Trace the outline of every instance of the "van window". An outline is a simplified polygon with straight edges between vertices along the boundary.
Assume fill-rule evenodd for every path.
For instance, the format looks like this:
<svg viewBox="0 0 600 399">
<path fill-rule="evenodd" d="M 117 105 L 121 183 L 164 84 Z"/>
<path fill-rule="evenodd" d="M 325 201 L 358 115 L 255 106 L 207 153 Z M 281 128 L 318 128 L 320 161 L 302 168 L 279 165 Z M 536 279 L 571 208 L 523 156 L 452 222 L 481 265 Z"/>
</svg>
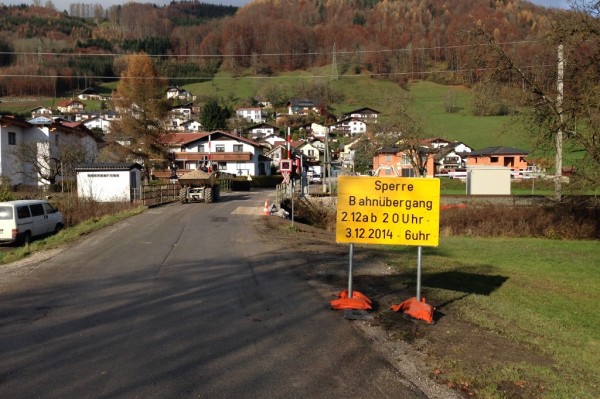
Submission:
<svg viewBox="0 0 600 399">
<path fill-rule="evenodd" d="M 34 204 L 30 205 L 31 212 L 32 216 L 45 216 L 44 209 L 41 203 L 39 204 Z"/>
<path fill-rule="evenodd" d="M 1 207 L 0 208 L 0 220 L 11 220 L 13 217 L 13 207 L 9 206 L 3 206 Z"/>
<path fill-rule="evenodd" d="M 47 203 L 43 203 L 44 208 L 46 212 L 46 214 L 49 214 L 56 213 L 56 210 L 51 204 Z"/>
<path fill-rule="evenodd" d="M 18 206 L 17 209 L 17 215 L 18 219 L 22 219 L 31 217 L 31 212 L 30 214 L 29 206 L 25 205 L 23 206 Z"/>
</svg>

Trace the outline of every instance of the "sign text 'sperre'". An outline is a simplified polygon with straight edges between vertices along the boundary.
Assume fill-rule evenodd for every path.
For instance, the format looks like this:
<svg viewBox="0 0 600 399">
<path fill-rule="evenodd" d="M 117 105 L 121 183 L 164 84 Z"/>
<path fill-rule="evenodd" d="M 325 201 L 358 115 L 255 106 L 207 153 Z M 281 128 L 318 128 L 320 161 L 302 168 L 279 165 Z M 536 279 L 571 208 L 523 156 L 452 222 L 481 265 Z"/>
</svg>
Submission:
<svg viewBox="0 0 600 399">
<path fill-rule="evenodd" d="M 437 246 L 439 242 L 440 179 L 422 178 L 375 177 L 351 176 L 340 176 L 338 180 L 338 198 L 336 222 L 336 242 L 341 243 L 354 243 L 429 246 Z"/>
</svg>

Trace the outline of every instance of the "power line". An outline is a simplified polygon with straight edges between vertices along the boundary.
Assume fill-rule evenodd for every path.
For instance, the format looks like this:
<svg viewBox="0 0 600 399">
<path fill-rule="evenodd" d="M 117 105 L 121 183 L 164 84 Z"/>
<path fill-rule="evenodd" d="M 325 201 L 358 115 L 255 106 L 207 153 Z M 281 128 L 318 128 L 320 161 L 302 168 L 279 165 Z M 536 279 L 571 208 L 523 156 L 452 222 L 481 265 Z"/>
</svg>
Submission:
<svg viewBox="0 0 600 399">
<path fill-rule="evenodd" d="M 339 76 L 342 78 L 353 78 L 378 77 L 383 76 L 387 77 L 392 76 L 424 75 L 443 74 L 453 74 L 467 72 L 485 72 L 496 68 L 475 68 L 473 69 L 438 70 L 434 71 L 413 71 L 384 73 L 352 74 Z M 55 75 L 33 74 L 0 74 L 0 77 L 46 78 L 67 79 L 83 78 L 106 79 L 122 79 L 141 80 L 150 79 L 147 77 L 107 76 L 93 75 Z M 309 79 L 330 78 L 331 75 L 287 75 L 283 76 L 243 76 L 244 79 L 266 80 L 283 79 Z M 239 77 L 214 77 L 210 76 L 180 77 L 167 77 L 161 76 L 152 78 L 158 80 L 203 80 L 207 81 L 214 80 L 239 80 Z M 520 69 L 533 69 L 537 68 L 548 69 L 546 68 L 554 69 L 554 65 L 550 64 L 542 64 L 544 65 L 525 66 Z"/>
<path fill-rule="evenodd" d="M 37 51 L 33 52 L 27 51 L 15 51 L 11 52 L 0 52 L 0 55 L 22 55 L 47 56 L 95 57 L 138 56 L 147 56 L 153 58 L 237 58 L 262 57 L 296 57 L 324 55 L 328 56 L 334 53 L 325 51 L 321 52 L 272 53 L 248 54 L 151 54 L 129 53 L 116 53 L 112 52 L 102 53 L 85 53 L 45 52 Z M 470 44 L 466 45 L 441 46 L 427 47 L 418 47 L 395 49 L 391 49 L 339 51 L 335 51 L 335 54 L 344 55 L 381 53 L 392 53 L 447 50 L 469 48 L 487 46 L 487 44 Z M 511 42 L 498 43 L 502 46 L 528 44 L 538 44 L 541 42 L 535 41 L 515 41 Z"/>
</svg>

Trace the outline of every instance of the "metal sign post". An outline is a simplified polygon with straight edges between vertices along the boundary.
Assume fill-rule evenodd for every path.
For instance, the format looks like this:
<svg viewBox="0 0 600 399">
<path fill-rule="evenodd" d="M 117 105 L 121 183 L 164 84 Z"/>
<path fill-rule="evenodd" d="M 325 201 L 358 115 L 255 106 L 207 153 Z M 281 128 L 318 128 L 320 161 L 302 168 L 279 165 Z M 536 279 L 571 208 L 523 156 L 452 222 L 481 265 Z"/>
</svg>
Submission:
<svg viewBox="0 0 600 399">
<path fill-rule="evenodd" d="M 292 177 L 291 182 L 291 226 L 294 227 L 294 180 Z"/>
<path fill-rule="evenodd" d="M 418 246 L 417 270 L 416 292 L 416 298 L 418 302 L 421 302 L 421 286 L 422 264 L 422 246 Z"/>
<path fill-rule="evenodd" d="M 352 288 L 353 278 L 353 259 L 354 245 L 352 242 L 349 246 L 349 259 L 348 280 L 348 297 L 352 299 L 352 292 L 353 286 Z"/>
</svg>

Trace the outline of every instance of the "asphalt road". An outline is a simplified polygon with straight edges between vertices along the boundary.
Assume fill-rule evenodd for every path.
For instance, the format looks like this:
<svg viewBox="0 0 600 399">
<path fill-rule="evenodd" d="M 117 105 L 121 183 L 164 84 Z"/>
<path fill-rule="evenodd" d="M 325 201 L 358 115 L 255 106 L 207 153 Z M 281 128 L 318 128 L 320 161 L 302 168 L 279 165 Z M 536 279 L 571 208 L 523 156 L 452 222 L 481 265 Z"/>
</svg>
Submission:
<svg viewBox="0 0 600 399">
<path fill-rule="evenodd" d="M 174 204 L 148 210 L 144 213 L 92 234 L 42 262 L 0 268 L 0 398 L 336 398 L 425 398 L 424 394 L 402 376 L 389 362 L 372 350 L 368 341 L 340 313 L 328 309 L 328 302 L 291 269 L 306 261 L 256 236 L 254 222 L 262 212 L 265 193 L 224 194 L 221 202 L 213 204 Z"/>
</svg>

